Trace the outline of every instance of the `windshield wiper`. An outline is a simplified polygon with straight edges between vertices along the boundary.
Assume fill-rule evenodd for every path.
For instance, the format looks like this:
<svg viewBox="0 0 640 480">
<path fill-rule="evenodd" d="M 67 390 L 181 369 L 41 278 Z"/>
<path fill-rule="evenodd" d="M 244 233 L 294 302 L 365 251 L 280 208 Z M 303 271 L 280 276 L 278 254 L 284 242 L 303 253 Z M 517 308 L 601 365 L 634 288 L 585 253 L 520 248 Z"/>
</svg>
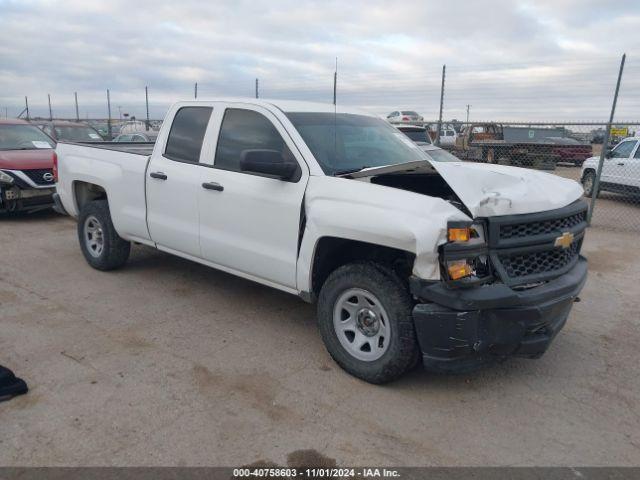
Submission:
<svg viewBox="0 0 640 480">
<path fill-rule="evenodd" d="M 333 176 L 338 176 L 345 175 L 358 172 L 360 171 L 372 167 L 364 165 L 366 166 L 357 167 L 355 168 L 342 170 L 334 172 Z"/>
</svg>

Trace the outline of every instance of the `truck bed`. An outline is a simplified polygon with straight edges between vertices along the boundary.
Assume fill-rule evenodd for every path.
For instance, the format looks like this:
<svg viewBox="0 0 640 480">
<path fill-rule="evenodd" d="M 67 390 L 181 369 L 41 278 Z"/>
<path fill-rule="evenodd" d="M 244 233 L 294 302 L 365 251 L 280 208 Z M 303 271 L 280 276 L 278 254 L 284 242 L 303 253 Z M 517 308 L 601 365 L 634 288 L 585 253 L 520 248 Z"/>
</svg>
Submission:
<svg viewBox="0 0 640 480">
<path fill-rule="evenodd" d="M 60 143 L 64 143 L 109 150 L 146 156 L 151 156 L 155 142 L 58 142 Z"/>
</svg>

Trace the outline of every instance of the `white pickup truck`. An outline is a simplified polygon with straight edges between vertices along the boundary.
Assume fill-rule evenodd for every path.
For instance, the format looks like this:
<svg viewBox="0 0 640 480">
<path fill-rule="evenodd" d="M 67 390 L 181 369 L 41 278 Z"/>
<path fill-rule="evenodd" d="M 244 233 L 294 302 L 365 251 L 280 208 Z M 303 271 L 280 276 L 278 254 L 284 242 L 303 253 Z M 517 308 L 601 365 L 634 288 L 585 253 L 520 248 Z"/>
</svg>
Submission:
<svg viewBox="0 0 640 480">
<path fill-rule="evenodd" d="M 180 102 L 170 108 L 152 152 L 149 145 L 59 143 L 56 150 L 57 208 L 77 218 L 80 247 L 89 265 L 102 270 L 118 268 L 127 261 L 131 242 L 141 243 L 297 295 L 309 302 L 316 302 L 319 330 L 330 355 L 348 372 L 371 383 L 389 382 L 420 361 L 430 370 L 457 371 L 511 356 L 540 357 L 564 323 L 587 277 L 587 262 L 580 254 L 586 222 L 586 208 L 579 183 L 544 173 L 505 166 L 464 163 L 437 147 L 422 149 L 382 119 L 358 111 L 315 103 L 243 100 Z"/>
<path fill-rule="evenodd" d="M 598 194 L 602 191 L 607 191 L 636 196 L 640 195 L 640 137 L 630 137 L 622 140 L 610 151 L 606 153 L 602 168 Z M 585 160 L 582 166 L 581 179 L 587 197 L 592 196 L 600 157 L 595 156 Z"/>
</svg>

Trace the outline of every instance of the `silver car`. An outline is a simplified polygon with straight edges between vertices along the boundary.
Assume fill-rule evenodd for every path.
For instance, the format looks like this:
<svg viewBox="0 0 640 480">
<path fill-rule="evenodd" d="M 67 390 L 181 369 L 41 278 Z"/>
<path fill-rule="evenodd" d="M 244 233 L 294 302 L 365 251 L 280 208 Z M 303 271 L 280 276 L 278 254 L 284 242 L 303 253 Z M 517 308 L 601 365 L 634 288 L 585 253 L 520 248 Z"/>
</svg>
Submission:
<svg viewBox="0 0 640 480">
<path fill-rule="evenodd" d="M 405 123 L 407 124 L 419 122 L 423 122 L 424 121 L 423 117 L 414 111 L 402 110 L 397 110 L 399 111 L 394 111 L 387 115 L 387 120 L 391 123 Z"/>
</svg>

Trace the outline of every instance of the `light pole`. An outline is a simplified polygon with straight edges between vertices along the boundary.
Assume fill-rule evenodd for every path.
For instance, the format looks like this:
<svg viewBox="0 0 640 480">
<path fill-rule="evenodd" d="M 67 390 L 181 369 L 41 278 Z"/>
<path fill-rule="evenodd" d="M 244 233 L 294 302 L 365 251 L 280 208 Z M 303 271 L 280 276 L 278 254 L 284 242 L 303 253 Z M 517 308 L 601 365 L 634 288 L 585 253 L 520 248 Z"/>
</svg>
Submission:
<svg viewBox="0 0 640 480">
<path fill-rule="evenodd" d="M 467 104 L 466 107 L 466 122 L 468 125 L 469 121 L 469 113 L 471 105 L 469 104 Z"/>
<path fill-rule="evenodd" d="M 119 116 L 120 123 L 122 120 L 122 106 L 118 106 Z"/>
</svg>

